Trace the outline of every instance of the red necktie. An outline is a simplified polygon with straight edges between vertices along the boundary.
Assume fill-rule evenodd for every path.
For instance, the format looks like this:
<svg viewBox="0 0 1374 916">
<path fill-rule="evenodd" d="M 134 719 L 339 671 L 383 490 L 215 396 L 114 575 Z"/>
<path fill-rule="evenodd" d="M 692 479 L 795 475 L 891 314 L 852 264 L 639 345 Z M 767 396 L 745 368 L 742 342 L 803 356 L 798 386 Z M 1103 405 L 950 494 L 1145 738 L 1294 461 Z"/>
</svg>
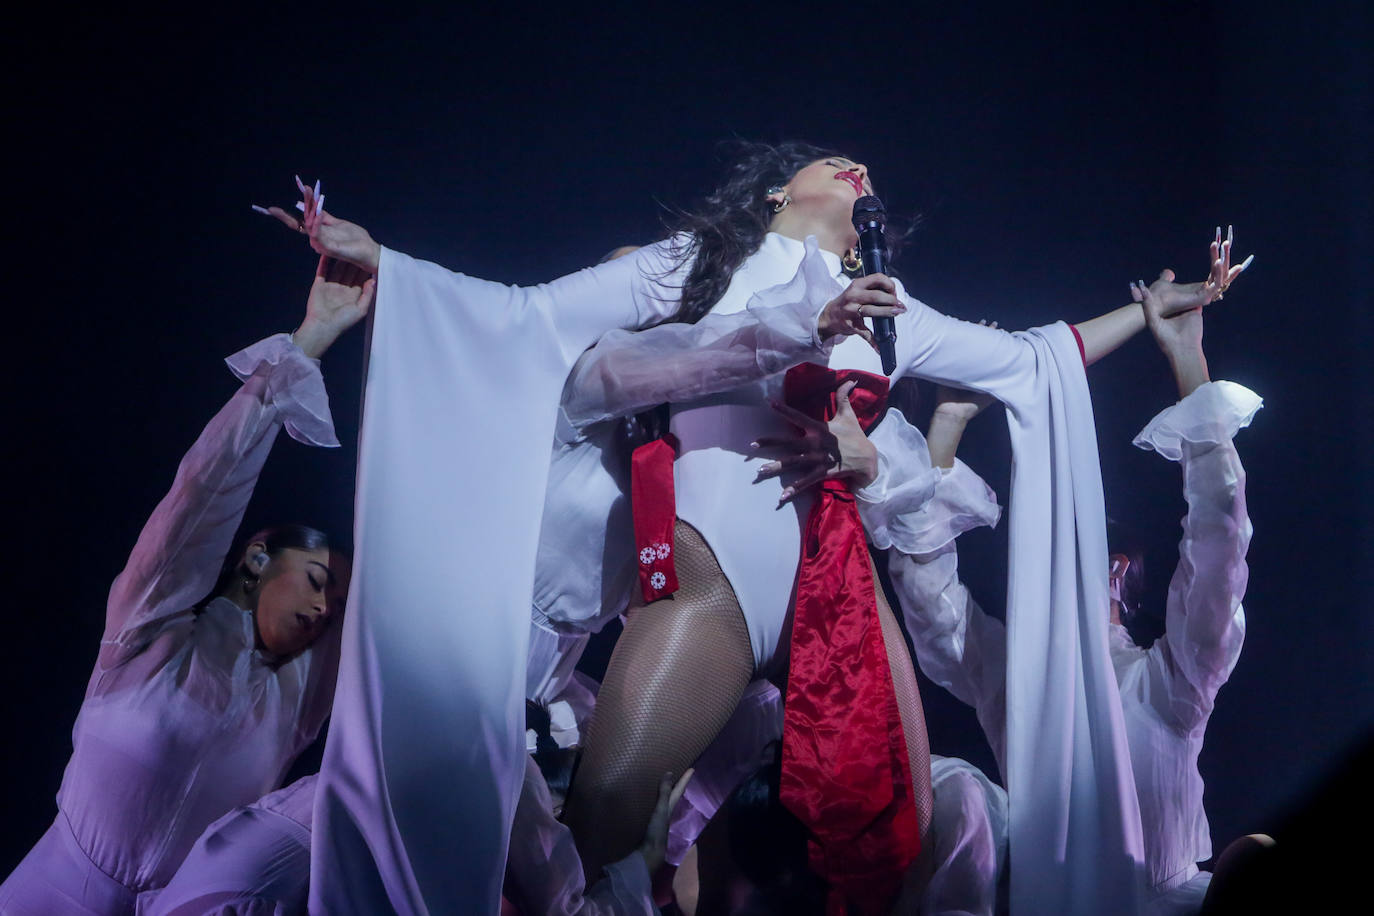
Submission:
<svg viewBox="0 0 1374 916">
<path fill-rule="evenodd" d="M 843 479 L 823 482 L 804 530 L 793 625 L 784 719 L 781 801 L 808 829 L 810 867 L 831 884 L 827 913 L 842 916 L 853 906 L 862 914 L 887 913 L 909 867 L 921 848 L 906 746 L 875 600 L 875 588 L 864 531 L 848 485 Z M 881 417 L 888 389 L 887 378 L 857 371 L 836 372 L 814 364 L 800 364 L 786 373 L 786 403 L 813 417 L 829 421 L 835 414 L 835 389 L 848 379 L 858 382 L 849 399 L 865 431 Z"/>
</svg>

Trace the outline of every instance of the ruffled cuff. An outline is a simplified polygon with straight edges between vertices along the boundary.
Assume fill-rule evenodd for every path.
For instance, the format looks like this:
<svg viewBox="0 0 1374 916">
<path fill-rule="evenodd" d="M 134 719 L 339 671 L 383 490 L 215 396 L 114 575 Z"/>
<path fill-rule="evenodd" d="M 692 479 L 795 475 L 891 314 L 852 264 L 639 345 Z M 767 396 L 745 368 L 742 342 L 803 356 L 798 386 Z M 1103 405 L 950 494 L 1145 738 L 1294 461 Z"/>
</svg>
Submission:
<svg viewBox="0 0 1374 916">
<path fill-rule="evenodd" d="M 1262 406 L 1262 399 L 1245 386 L 1227 381 L 1217 381 L 1202 385 L 1176 404 L 1162 411 L 1151 420 L 1134 440 L 1133 444 L 1144 450 L 1154 450 L 1170 461 L 1180 461 L 1186 444 L 1193 446 L 1205 445 L 1212 446 L 1231 441 L 1239 430 L 1249 425 L 1255 414 Z"/>
<path fill-rule="evenodd" d="M 924 511 L 911 518 L 904 531 L 904 541 L 912 549 L 900 548 L 914 555 L 931 553 L 954 541 L 962 533 L 981 526 L 995 527 L 1000 520 L 1001 510 L 994 490 L 964 463 L 956 458 L 952 468 L 941 470 L 941 477 L 933 498 Z"/>
<path fill-rule="evenodd" d="M 947 545 L 964 532 L 980 526 L 995 527 L 1000 519 L 1001 510 L 994 491 L 964 463 L 957 459 L 951 469 L 931 469 L 935 479 L 929 483 L 933 492 L 918 501 L 910 498 L 903 501 L 908 511 L 894 512 L 889 508 L 871 506 L 866 502 L 872 487 L 856 491 L 856 504 L 875 545 L 881 549 L 894 548 L 903 553 L 915 556 L 929 554 Z M 918 459 L 929 465 L 929 457 L 922 438 Z"/>
<path fill-rule="evenodd" d="M 318 362 L 307 357 L 292 341 L 290 335 L 283 333 L 266 338 L 228 357 L 225 362 L 240 381 L 245 381 L 254 376 L 262 376 L 267 382 L 267 400 L 281 412 L 284 426 L 292 438 L 304 444 L 323 447 L 339 447 Z"/>
<path fill-rule="evenodd" d="M 757 356 L 760 369 L 769 374 L 788 368 L 797 362 L 798 351 L 808 347 L 814 349 L 814 356 L 827 357 L 837 337 L 822 342 L 817 322 L 825 307 L 837 295 L 836 280 L 821 253 L 815 236 L 808 236 L 805 241 L 805 251 L 796 273 L 790 281 L 755 293 L 747 302 L 746 311 L 759 322 L 760 328 Z"/>
<path fill-rule="evenodd" d="M 644 859 L 637 851 L 604 867 L 605 876 L 604 880 L 608 882 L 616 903 L 624 907 L 624 912 L 658 913 L 657 908 L 653 905 L 651 877 Z"/>
<path fill-rule="evenodd" d="M 881 550 L 895 546 L 905 552 L 906 529 L 909 518 L 920 513 L 935 493 L 941 476 L 939 469 L 932 467 L 925 437 L 893 407 L 871 431 L 870 438 L 878 452 L 878 472 L 871 484 L 854 491 L 856 506 L 872 543 Z"/>
</svg>

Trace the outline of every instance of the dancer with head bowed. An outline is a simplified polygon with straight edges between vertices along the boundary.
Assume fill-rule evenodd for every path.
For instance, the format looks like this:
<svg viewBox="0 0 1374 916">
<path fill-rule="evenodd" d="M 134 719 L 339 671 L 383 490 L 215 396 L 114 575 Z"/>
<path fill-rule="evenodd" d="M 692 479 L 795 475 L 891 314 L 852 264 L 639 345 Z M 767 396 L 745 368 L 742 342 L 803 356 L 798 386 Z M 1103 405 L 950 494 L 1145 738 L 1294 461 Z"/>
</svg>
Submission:
<svg viewBox="0 0 1374 916">
<path fill-rule="evenodd" d="M 165 885 L 206 826 L 232 809 L 254 801 L 279 786 L 292 761 L 315 737 L 330 711 L 338 653 L 339 617 L 350 580 L 348 561 L 316 529 L 290 524 L 261 531 L 231 553 L 230 546 L 276 436 L 283 426 L 296 441 L 315 446 L 338 446 L 317 361 L 339 335 L 367 313 L 375 287 L 356 267 L 321 259 L 299 330 L 262 340 L 226 360 L 243 385 L 211 421 L 182 461 L 170 491 L 157 506 L 110 592 L 98 658 L 73 731 L 73 753 L 60 786 L 57 819 L 0 889 L 0 912 L 7 914 L 133 914 L 138 893 Z"/>
<path fill-rule="evenodd" d="M 898 320 L 898 375 L 916 374 L 991 392 L 1010 404 L 1025 434 L 1013 437 L 1027 464 L 1046 476 L 1057 468 L 1060 491 L 1095 481 L 1095 455 L 1053 439 L 1043 416 L 1059 387 L 1048 380 L 1066 356 L 1098 358 L 1144 326 L 1139 305 L 1126 306 L 1076 328 L 1041 333 L 1039 342 L 943 317 L 879 274 L 846 284 L 840 258 L 853 245 L 852 202 L 872 188 L 865 165 L 801 145 L 749 149 L 701 216 L 685 220 L 678 235 L 617 260 L 535 288 L 511 288 L 462 276 L 380 247 L 362 228 L 327 214 L 307 188 L 303 226 L 316 249 L 379 273 L 379 298 L 370 352 L 359 482 L 356 582 L 346 628 L 338 710 L 319 788 L 316 830 L 329 838 L 313 850 L 312 905 L 342 914 L 389 906 L 404 912 L 440 911 L 455 904 L 495 910 L 506 836 L 519 786 L 519 716 L 534 560 L 558 396 L 573 359 L 606 331 L 744 310 L 756 294 L 787 284 L 813 304 L 839 300 L 851 314 L 881 306 Z M 776 377 L 673 406 L 677 524 L 657 552 L 674 557 L 681 587 L 671 599 L 632 613 L 598 703 L 568 814 L 590 874 L 634 848 L 653 806 L 658 773 L 681 770 L 707 746 L 756 672 L 777 663 L 810 493 L 777 512 L 784 486 L 774 478 L 752 487 L 759 425 L 787 432 L 768 405 L 785 387 Z M 923 732 L 909 664 L 894 643 L 895 620 L 878 605 L 869 569 L 858 567 L 844 580 L 856 613 L 854 656 L 886 716 L 869 728 L 903 736 L 863 764 L 886 776 L 892 793 L 850 792 L 838 822 L 811 825 L 827 837 L 815 851 L 837 896 L 867 906 L 894 891 L 916 851 L 929 806 Z M 1026 766 L 1053 784 L 1072 766 L 1092 792 L 1068 800 L 1036 829 L 1082 832 L 1075 846 L 1120 849 L 1113 866 L 1083 874 L 1090 894 L 1113 896 L 1140 855 L 1120 777 L 1125 754 L 1118 714 L 1071 716 L 1047 753 L 1035 744 L 1044 722 L 1026 730 Z M 1207 282 L 1159 289 L 1166 310 L 1204 304 L 1230 276 L 1219 257 Z M 879 360 L 866 340 L 836 343 L 826 363 L 841 370 L 876 370 Z M 800 807 L 810 784 L 833 798 L 835 773 L 823 766 L 793 784 Z M 1055 669 L 1056 652 L 1074 652 L 1078 643 L 1046 638 L 1037 642 L 1036 670 Z M 1037 593 L 1026 626 L 1044 628 L 1050 595 Z M 460 837 L 476 852 L 461 864 L 438 854 Z M 470 448 L 475 430 L 503 461 L 493 466 Z M 1023 512 L 1042 543 L 1048 510 Z M 887 860 L 870 868 L 850 854 L 865 849 Z M 1094 702 L 1114 703 L 1114 692 L 1093 691 Z M 435 772 L 449 773 L 448 790 L 436 788 Z M 1081 684 L 1069 661 L 1065 684 Z"/>
<path fill-rule="evenodd" d="M 1262 405 L 1258 397 L 1238 383 L 1211 381 L 1202 347 L 1202 309 L 1167 316 L 1155 292 L 1169 281 L 1163 278 L 1153 286 L 1133 285 L 1152 333 L 1172 368 L 1181 400 L 1153 418 L 1134 443 L 1182 465 L 1187 512 L 1178 566 L 1167 594 L 1164 635 L 1148 647 L 1137 646 L 1124 624 L 1140 613 L 1141 553 L 1117 528 L 1106 531 L 1111 545 L 1103 581 L 1109 586 L 1098 614 L 1110 623 L 1102 655 L 1110 661 L 1119 690 L 1145 849 L 1146 912 L 1152 914 L 1197 913 L 1211 877 L 1196 866 L 1213 855 L 1197 762 L 1216 695 L 1237 661 L 1246 627 L 1241 601 L 1247 580 L 1245 557 L 1251 534 L 1245 499 L 1245 474 L 1231 440 Z M 974 708 L 1005 774 L 1008 763 L 1008 719 L 1014 697 L 1007 666 L 1011 643 L 1006 626 L 983 613 L 958 578 L 955 539 L 965 529 L 996 522 L 1000 513 L 994 494 L 955 454 L 965 426 L 990 400 L 977 394 L 942 389 L 927 437 L 928 448 L 908 452 L 903 460 L 944 469 L 934 499 L 918 512 L 890 517 L 890 569 L 923 672 Z M 1013 808 L 1018 802 L 1015 786 L 1009 786 Z M 1013 835 L 1012 860 L 1020 853 Z"/>
</svg>

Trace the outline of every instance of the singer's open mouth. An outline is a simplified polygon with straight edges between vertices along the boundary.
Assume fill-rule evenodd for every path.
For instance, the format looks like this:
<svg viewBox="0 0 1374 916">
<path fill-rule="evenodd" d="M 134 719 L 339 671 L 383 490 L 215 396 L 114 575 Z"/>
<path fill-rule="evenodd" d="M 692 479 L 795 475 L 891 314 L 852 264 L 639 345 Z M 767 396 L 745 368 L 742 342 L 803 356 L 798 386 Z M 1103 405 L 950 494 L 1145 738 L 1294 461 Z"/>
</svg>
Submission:
<svg viewBox="0 0 1374 916">
<path fill-rule="evenodd" d="M 855 173 L 847 171 L 843 171 L 838 173 L 834 176 L 836 179 L 848 181 L 855 188 L 856 197 L 861 197 L 865 193 L 860 179 Z"/>
</svg>

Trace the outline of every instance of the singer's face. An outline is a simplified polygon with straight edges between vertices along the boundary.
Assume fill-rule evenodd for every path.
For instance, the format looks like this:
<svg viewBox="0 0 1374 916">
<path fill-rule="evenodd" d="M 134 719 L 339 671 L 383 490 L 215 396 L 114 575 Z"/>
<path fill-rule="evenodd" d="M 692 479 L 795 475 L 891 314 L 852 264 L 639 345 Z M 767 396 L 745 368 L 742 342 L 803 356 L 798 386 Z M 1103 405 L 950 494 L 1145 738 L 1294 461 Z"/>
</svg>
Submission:
<svg viewBox="0 0 1374 916">
<path fill-rule="evenodd" d="M 850 226 L 854 201 L 862 196 L 874 193 L 866 165 L 841 157 L 835 157 L 815 161 L 798 171 L 787 185 L 787 192 L 792 198 L 791 206 Z"/>
</svg>

